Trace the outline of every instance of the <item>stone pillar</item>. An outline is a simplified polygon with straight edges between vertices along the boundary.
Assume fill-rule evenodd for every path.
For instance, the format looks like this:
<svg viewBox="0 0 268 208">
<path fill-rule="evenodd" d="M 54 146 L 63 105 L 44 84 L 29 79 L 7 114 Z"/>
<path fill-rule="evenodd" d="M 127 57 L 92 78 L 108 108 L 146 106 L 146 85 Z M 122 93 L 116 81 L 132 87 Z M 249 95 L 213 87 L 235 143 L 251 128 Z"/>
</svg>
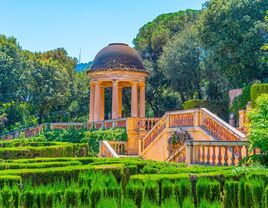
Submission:
<svg viewBox="0 0 268 208">
<path fill-rule="evenodd" d="M 95 93 L 95 86 L 92 82 L 90 85 L 90 105 L 89 122 L 95 121 L 94 120 L 94 105 L 95 99 L 94 101 Z"/>
<path fill-rule="evenodd" d="M 104 120 L 105 114 L 105 89 L 106 88 L 102 87 L 100 89 L 100 120 Z"/>
<path fill-rule="evenodd" d="M 112 119 L 117 119 L 118 117 L 118 82 L 117 80 L 113 80 L 112 96 Z"/>
<path fill-rule="evenodd" d="M 139 114 L 139 118 L 140 117 L 144 118 L 145 116 L 145 84 L 143 83 L 141 83 L 140 88 L 140 101 L 139 112 L 140 110 Z"/>
<path fill-rule="evenodd" d="M 94 98 L 95 96 L 94 109 L 94 121 L 99 121 L 100 119 L 100 83 L 96 83 L 95 86 L 95 94 Z"/>
<path fill-rule="evenodd" d="M 132 83 L 131 96 L 131 117 L 138 117 L 138 94 L 137 83 L 135 82 Z"/>
<path fill-rule="evenodd" d="M 122 93 L 123 87 L 119 87 L 118 90 L 118 117 L 121 118 L 122 118 Z"/>
</svg>

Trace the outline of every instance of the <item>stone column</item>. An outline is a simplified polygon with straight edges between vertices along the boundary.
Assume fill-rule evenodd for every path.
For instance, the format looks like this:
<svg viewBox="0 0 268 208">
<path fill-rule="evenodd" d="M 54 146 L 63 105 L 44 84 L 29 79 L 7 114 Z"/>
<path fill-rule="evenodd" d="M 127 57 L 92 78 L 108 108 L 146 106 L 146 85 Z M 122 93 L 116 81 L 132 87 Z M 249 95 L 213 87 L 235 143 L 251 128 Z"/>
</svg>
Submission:
<svg viewBox="0 0 268 208">
<path fill-rule="evenodd" d="M 96 83 L 95 86 L 95 95 L 94 110 L 94 121 L 99 121 L 100 119 L 100 83 Z"/>
<path fill-rule="evenodd" d="M 95 121 L 94 120 L 94 105 L 95 99 L 94 101 L 95 93 L 95 87 L 94 83 L 91 83 L 90 86 L 90 107 L 89 122 Z"/>
<path fill-rule="evenodd" d="M 102 87 L 100 89 L 100 120 L 104 120 L 105 114 L 105 89 L 106 88 Z"/>
<path fill-rule="evenodd" d="M 117 80 L 113 80 L 112 96 L 112 119 L 117 119 L 118 117 L 118 82 Z"/>
<path fill-rule="evenodd" d="M 145 117 L 145 83 L 141 83 L 140 88 L 140 101 L 139 112 L 140 110 L 139 114 L 139 117 L 143 117 L 141 118 Z"/>
<path fill-rule="evenodd" d="M 123 87 L 119 87 L 118 90 L 118 117 L 121 118 L 122 118 L 122 93 Z"/>
<path fill-rule="evenodd" d="M 135 82 L 132 83 L 131 96 L 131 117 L 138 117 L 138 94 L 137 83 Z"/>
</svg>

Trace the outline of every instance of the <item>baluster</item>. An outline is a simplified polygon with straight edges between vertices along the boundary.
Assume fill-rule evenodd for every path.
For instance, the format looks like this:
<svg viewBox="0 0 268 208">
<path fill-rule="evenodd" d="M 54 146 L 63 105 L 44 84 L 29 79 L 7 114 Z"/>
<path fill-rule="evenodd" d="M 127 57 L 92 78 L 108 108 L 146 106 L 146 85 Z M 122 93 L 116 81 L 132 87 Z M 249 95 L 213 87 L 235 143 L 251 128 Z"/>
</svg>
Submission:
<svg viewBox="0 0 268 208">
<path fill-rule="evenodd" d="M 238 162 L 236 163 L 239 163 L 241 161 L 242 157 L 242 146 L 238 146 L 238 160 L 237 158 Z"/>
<path fill-rule="evenodd" d="M 224 149 L 224 166 L 228 166 L 228 146 L 225 146 Z"/>
<path fill-rule="evenodd" d="M 205 146 L 202 146 L 202 164 L 205 164 Z"/>
<path fill-rule="evenodd" d="M 200 146 L 197 146 L 197 162 L 198 164 L 201 163 L 201 159 L 200 156 L 201 158 Z"/>
<path fill-rule="evenodd" d="M 218 148 L 219 152 L 218 153 L 218 165 L 220 165 L 221 167 L 222 163 L 222 152 L 221 151 L 222 147 L 220 145 Z"/>
<path fill-rule="evenodd" d="M 232 166 L 235 165 L 235 148 L 233 145 L 231 148 L 231 164 Z"/>
<path fill-rule="evenodd" d="M 215 153 L 215 146 L 212 146 L 212 151 L 213 149 L 212 156 L 212 165 L 215 165 L 216 156 Z"/>
<path fill-rule="evenodd" d="M 209 166 L 210 162 L 210 146 L 207 146 L 207 160 L 206 164 L 208 164 Z"/>
<path fill-rule="evenodd" d="M 245 146 L 246 157 L 248 157 L 249 156 L 248 151 L 248 146 Z"/>
</svg>

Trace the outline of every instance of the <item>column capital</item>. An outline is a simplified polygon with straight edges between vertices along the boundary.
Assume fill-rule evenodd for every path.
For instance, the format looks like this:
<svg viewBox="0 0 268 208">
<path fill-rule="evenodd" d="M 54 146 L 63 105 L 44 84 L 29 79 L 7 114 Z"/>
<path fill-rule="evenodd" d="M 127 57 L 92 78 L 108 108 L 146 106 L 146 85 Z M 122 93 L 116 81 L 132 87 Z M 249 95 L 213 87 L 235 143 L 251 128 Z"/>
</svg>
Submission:
<svg viewBox="0 0 268 208">
<path fill-rule="evenodd" d="M 146 83 L 145 82 L 141 82 L 139 83 L 140 87 L 145 87 L 146 85 Z"/>
</svg>

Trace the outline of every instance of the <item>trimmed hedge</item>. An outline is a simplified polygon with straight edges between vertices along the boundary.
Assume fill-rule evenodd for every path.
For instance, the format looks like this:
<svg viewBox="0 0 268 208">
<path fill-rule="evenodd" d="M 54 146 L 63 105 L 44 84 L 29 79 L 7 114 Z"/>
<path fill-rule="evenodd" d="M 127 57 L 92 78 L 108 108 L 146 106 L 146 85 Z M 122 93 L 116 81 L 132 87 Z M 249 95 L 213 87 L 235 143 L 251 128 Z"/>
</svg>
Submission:
<svg viewBox="0 0 268 208">
<path fill-rule="evenodd" d="M 268 83 L 264 83 L 260 84 L 254 84 L 251 86 L 250 93 L 250 97 L 253 104 L 253 105 L 255 104 L 258 97 L 262 94 L 268 94 Z"/>
<path fill-rule="evenodd" d="M 197 202 L 198 206 L 200 204 L 202 200 L 206 200 L 211 202 L 215 202 L 219 201 L 221 196 L 220 191 L 220 183 L 217 181 L 213 180 L 213 181 L 206 179 L 199 179 L 196 184 L 196 190 Z"/>
<path fill-rule="evenodd" d="M 80 144 L 64 143 L 60 142 L 58 143 L 54 143 L 50 146 L 39 146 L 35 147 L 31 146 L 6 147 L 4 147 L 0 148 L 0 158 L 5 159 L 14 159 L 25 158 L 46 157 L 67 157 L 84 156 L 88 156 L 88 148 L 87 144 Z M 28 143 L 29 146 L 32 143 Z"/>
<path fill-rule="evenodd" d="M 238 196 L 238 192 L 239 182 L 235 181 L 226 181 L 224 185 L 224 207 L 227 208 L 237 208 L 238 206 L 238 199 L 237 201 Z"/>
<path fill-rule="evenodd" d="M 208 104 L 207 101 L 199 99 L 194 99 L 186 101 L 182 104 L 184 110 L 187 110 L 197 108 L 207 107 Z"/>
</svg>

